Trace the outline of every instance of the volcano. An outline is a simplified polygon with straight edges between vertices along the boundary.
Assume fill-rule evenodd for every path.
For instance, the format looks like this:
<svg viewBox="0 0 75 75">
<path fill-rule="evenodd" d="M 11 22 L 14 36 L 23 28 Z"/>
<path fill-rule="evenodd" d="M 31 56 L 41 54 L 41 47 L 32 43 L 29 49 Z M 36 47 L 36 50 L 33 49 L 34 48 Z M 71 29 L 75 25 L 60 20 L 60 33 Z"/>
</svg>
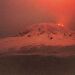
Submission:
<svg viewBox="0 0 75 75">
<path fill-rule="evenodd" d="M 74 32 L 70 31 L 61 24 L 59 25 L 60 24 L 46 23 L 41 23 L 39 24 L 34 24 L 29 27 L 30 28 L 25 29 L 25 31 L 18 34 L 17 36 L 4 38 L 5 39 L 0 39 L 0 53 L 3 54 L 3 53 L 10 54 L 29 54 L 40 55 L 38 54 L 43 55 L 54 55 L 61 56 L 62 54 L 62 56 L 66 55 L 64 56 L 68 55 L 67 56 L 71 54 L 71 55 L 73 54 L 74 56 L 75 44 L 75 36 Z M 68 50 L 70 51 L 67 51 Z"/>
</svg>

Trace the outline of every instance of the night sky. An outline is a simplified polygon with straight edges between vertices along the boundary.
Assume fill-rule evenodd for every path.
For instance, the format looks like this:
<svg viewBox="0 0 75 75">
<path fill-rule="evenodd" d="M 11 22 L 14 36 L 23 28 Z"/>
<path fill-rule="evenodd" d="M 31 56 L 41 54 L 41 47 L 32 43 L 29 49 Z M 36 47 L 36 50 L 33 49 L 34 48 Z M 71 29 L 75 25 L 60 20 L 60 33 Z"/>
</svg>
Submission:
<svg viewBox="0 0 75 75">
<path fill-rule="evenodd" d="M 71 30 L 75 30 L 75 0 L 0 0 L 0 36 L 5 36 L 3 35 L 8 36 L 6 35 L 14 34 L 21 31 L 25 30 L 26 27 L 31 25 L 33 24 L 46 22 L 45 23 L 53 22 L 56 23 L 62 23 L 68 27 L 70 27 Z"/>
</svg>

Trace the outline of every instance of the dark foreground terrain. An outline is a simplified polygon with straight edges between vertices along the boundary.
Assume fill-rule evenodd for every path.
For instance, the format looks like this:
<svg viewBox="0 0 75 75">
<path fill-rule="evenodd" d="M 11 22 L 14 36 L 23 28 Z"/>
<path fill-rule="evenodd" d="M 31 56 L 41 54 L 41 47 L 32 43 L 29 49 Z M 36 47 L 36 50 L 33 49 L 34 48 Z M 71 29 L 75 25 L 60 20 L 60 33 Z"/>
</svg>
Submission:
<svg viewBox="0 0 75 75">
<path fill-rule="evenodd" d="M 1 56 L 0 59 L 0 75 L 75 75 L 75 57 L 74 56 L 72 57 L 73 56 L 69 57 L 64 58 L 66 57 L 61 58 L 63 57 L 59 58 L 61 57 L 48 56 L 34 55 L 7 55 L 5 56 Z"/>
</svg>

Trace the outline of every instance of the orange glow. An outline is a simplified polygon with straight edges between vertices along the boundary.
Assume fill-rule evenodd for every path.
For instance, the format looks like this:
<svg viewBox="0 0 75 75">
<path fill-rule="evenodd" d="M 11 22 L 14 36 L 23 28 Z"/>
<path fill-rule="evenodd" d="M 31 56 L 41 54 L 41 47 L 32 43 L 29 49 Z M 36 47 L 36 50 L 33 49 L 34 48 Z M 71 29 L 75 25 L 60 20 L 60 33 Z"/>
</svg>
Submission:
<svg viewBox="0 0 75 75">
<path fill-rule="evenodd" d="M 64 27 L 64 24 L 56 24 L 60 27 Z"/>
<path fill-rule="evenodd" d="M 2 16 L 2 22 L 1 20 L 0 31 L 2 32 L 6 32 L 2 34 L 8 33 L 11 32 L 9 33 L 14 33 L 20 30 L 21 31 L 25 30 L 25 28 L 31 26 L 31 24 L 41 23 L 39 22 L 43 23 L 43 22 L 47 23 L 45 22 L 49 23 L 47 22 L 53 22 L 57 24 L 60 23 L 61 25 L 61 23 L 65 25 L 67 28 L 71 23 L 75 23 L 74 21 L 75 17 L 75 0 L 8 0 L 4 2 L 3 2 L 2 6 L 0 7 L 2 7 L 1 11 L 3 12 L 1 16 Z"/>
<path fill-rule="evenodd" d="M 52 13 L 55 17 L 56 15 L 56 22 L 64 23 L 66 26 L 70 20 L 72 16 L 72 13 L 75 12 L 75 7 L 74 9 L 75 3 L 75 1 L 73 0 L 45 0 L 41 1 L 43 0 L 39 0 L 35 2 L 37 2 L 37 4 L 36 5 L 38 10 L 39 10 L 43 13 L 41 14 L 45 13 L 43 14 L 48 14 L 49 16 L 49 12 L 51 14 Z"/>
</svg>

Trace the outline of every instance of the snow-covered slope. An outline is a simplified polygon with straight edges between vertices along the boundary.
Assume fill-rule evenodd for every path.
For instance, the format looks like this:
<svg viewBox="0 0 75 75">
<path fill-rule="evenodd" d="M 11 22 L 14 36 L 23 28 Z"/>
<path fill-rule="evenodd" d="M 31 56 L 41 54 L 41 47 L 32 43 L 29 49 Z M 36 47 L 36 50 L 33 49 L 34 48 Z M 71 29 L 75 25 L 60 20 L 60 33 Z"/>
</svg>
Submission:
<svg viewBox="0 0 75 75">
<path fill-rule="evenodd" d="M 75 37 L 74 39 L 75 35 L 74 34 L 67 32 L 66 33 L 64 28 L 63 31 L 61 28 L 57 27 L 56 28 L 53 24 L 53 27 L 52 24 L 40 24 L 38 25 L 34 25 L 24 32 L 19 34 L 21 36 L 9 37 L 2 39 L 0 39 L 0 52 L 6 52 L 10 50 L 10 53 L 13 49 L 14 50 L 18 51 L 19 50 L 23 47 L 40 46 L 44 45 L 45 46 L 61 46 L 59 47 L 70 46 L 75 45 Z"/>
</svg>

